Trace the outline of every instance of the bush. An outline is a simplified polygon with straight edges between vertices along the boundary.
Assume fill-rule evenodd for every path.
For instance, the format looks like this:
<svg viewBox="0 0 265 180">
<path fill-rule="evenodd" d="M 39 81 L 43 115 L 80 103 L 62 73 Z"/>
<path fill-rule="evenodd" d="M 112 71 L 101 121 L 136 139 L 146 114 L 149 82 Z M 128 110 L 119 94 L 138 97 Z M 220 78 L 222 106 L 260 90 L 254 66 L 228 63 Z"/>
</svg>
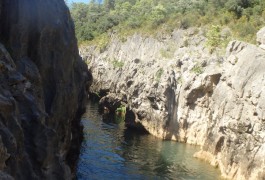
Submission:
<svg viewBox="0 0 265 180">
<path fill-rule="evenodd" d="M 98 38 L 96 43 L 97 45 L 97 47 L 101 52 L 105 50 L 110 41 L 110 37 L 105 33 L 106 34 L 103 34 Z"/>
<path fill-rule="evenodd" d="M 155 75 L 156 79 L 156 81 L 160 81 L 161 78 L 164 72 L 163 68 L 160 68 L 156 73 Z"/>
<path fill-rule="evenodd" d="M 206 45 L 209 47 L 211 53 L 213 51 L 222 44 L 221 34 L 221 30 L 220 26 L 216 25 L 212 25 L 210 29 L 207 33 L 206 35 L 207 39 Z"/>
<path fill-rule="evenodd" d="M 127 22 L 127 25 L 132 28 L 135 29 L 141 27 L 142 21 L 139 19 L 135 17 L 130 17 Z"/>
<path fill-rule="evenodd" d="M 185 29 L 189 29 L 187 28 L 191 27 L 195 26 L 200 25 L 199 19 L 200 15 L 196 12 L 190 12 L 186 14 L 181 18 L 180 23 L 180 28 Z"/>
<path fill-rule="evenodd" d="M 153 26 L 157 26 L 163 23 L 164 21 L 165 23 L 166 15 L 166 9 L 160 4 L 156 6 L 152 9 L 151 14 L 149 18 L 150 19 Z"/>
<path fill-rule="evenodd" d="M 114 68 L 122 68 L 124 66 L 124 62 L 120 61 L 119 61 L 115 59 L 115 60 L 112 61 L 112 64 Z"/>
<path fill-rule="evenodd" d="M 199 64 L 197 64 L 190 70 L 196 74 L 202 74 L 203 73 L 203 69 L 201 65 Z"/>
</svg>

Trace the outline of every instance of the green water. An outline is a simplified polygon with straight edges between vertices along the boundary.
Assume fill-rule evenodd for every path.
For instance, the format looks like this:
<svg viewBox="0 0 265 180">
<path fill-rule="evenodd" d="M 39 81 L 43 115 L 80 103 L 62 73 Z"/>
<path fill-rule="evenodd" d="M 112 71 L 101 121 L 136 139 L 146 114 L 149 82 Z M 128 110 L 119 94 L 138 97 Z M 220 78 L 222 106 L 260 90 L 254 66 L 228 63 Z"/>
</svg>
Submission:
<svg viewBox="0 0 265 180">
<path fill-rule="evenodd" d="M 81 153 L 78 165 L 77 174 L 79 180 L 92 179 L 114 179 L 163 179 L 190 180 L 194 179 L 203 180 L 216 180 L 220 179 L 220 175 L 219 171 L 206 163 L 192 157 L 194 153 L 199 150 L 199 147 L 184 144 L 171 141 L 163 141 L 147 134 L 140 134 L 132 130 L 125 128 L 123 123 L 119 125 L 113 124 L 107 124 L 101 121 L 101 117 L 98 113 L 97 108 L 98 108 L 97 104 L 87 104 L 87 113 L 83 116 L 82 121 L 84 128 L 84 139 L 81 150 Z"/>
</svg>

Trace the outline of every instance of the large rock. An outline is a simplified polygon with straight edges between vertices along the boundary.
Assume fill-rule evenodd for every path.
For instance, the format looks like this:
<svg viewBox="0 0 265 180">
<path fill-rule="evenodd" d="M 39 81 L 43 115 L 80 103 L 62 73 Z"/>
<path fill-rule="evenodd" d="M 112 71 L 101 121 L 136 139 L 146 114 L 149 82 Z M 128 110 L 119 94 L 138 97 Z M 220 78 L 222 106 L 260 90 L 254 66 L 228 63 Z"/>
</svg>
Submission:
<svg viewBox="0 0 265 180">
<path fill-rule="evenodd" d="M 81 128 L 79 124 L 81 115 L 85 108 L 86 90 L 92 77 L 87 70 L 87 66 L 81 60 L 78 54 L 77 43 L 75 37 L 73 24 L 69 14 L 68 9 L 63 0 L 48 0 L 44 1 L 32 0 L 0 0 L 0 112 L 0 179 L 26 179 L 71 179 L 74 175 L 74 169 L 81 141 Z"/>
<path fill-rule="evenodd" d="M 119 100 L 126 103 L 128 110 L 134 112 L 134 123 L 141 123 L 147 131 L 160 138 L 180 141 L 203 146 L 201 151 L 196 156 L 210 161 L 212 165 L 219 166 L 224 177 L 235 179 L 265 179 L 264 156 L 265 125 L 264 120 L 264 84 L 265 52 L 261 48 L 242 42 L 234 41 L 229 44 L 226 55 L 210 54 L 205 47 L 205 38 L 200 30 L 190 33 L 194 30 L 176 30 L 170 35 L 162 39 L 142 36 L 136 33 L 123 42 L 113 35 L 110 43 L 105 50 L 101 51 L 96 47 L 85 47 L 80 50 L 83 56 L 90 64 L 95 81 L 92 85 L 92 90 L 96 93 L 102 91 L 110 93 L 103 99 L 103 103 L 107 98 L 109 106 L 111 98 L 115 103 Z"/>
<path fill-rule="evenodd" d="M 218 166 L 221 170 L 223 175 L 230 179 L 265 179 L 265 163 L 265 126 L 264 119 L 265 105 L 264 101 L 265 97 L 265 91 L 263 90 L 265 85 L 265 74 L 264 70 L 265 66 L 265 52 L 256 46 L 236 41 L 232 41 L 229 45 L 227 49 L 228 58 L 224 65 L 225 70 L 220 81 L 216 87 L 212 96 L 210 104 L 210 121 L 208 125 L 206 136 L 202 151 L 196 154 L 197 157 L 203 158 Z M 231 63 L 230 59 L 236 59 L 235 63 Z"/>
</svg>

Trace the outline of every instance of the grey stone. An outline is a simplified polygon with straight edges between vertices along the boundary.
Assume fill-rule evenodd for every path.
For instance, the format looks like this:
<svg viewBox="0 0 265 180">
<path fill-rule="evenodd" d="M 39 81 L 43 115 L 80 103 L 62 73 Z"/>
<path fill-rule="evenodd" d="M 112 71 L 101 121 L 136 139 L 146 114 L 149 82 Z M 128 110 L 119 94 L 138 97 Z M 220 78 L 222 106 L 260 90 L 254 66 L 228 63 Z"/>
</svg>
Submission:
<svg viewBox="0 0 265 180">
<path fill-rule="evenodd" d="M 257 43 L 260 45 L 265 45 L 265 27 L 264 27 L 258 31 L 257 34 Z"/>
</svg>

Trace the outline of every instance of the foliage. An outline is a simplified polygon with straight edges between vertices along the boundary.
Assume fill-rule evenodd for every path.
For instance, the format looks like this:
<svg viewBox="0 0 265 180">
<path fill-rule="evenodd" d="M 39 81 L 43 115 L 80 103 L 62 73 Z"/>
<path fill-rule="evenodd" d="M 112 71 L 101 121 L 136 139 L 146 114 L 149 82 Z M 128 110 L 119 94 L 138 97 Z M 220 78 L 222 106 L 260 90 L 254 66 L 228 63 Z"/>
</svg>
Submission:
<svg viewBox="0 0 265 180">
<path fill-rule="evenodd" d="M 254 41 L 254 35 L 256 31 L 264 25 L 265 19 L 265 0 L 178 0 L 96 0 L 91 0 L 88 4 L 82 3 L 72 3 L 70 6 L 70 11 L 74 21 L 76 34 L 79 43 L 95 40 L 102 37 L 102 34 L 113 33 L 112 32 L 126 34 L 127 31 L 136 30 L 146 33 L 147 32 L 154 33 L 155 31 L 159 31 L 166 26 L 170 29 L 181 28 L 185 29 L 194 26 L 202 26 L 211 27 L 211 25 L 218 24 L 220 25 L 220 30 L 225 27 L 232 29 L 232 36 L 242 39 L 240 40 Z M 104 42 L 101 46 L 107 45 Z M 215 42 L 211 45 L 215 46 Z"/>
<path fill-rule="evenodd" d="M 108 35 L 105 33 L 106 34 L 101 34 L 103 35 L 99 36 L 97 44 L 100 51 L 104 51 L 107 46 L 108 45 L 110 40 Z"/>
<path fill-rule="evenodd" d="M 206 37 L 207 37 L 207 41 L 206 43 L 210 50 L 211 51 L 212 51 L 218 47 L 221 43 L 221 30 L 220 26 L 216 25 L 217 26 L 213 25 L 212 25 L 209 31 L 207 32 Z"/>
<path fill-rule="evenodd" d="M 125 121 L 126 113 L 126 107 L 123 105 L 120 106 L 120 107 L 115 110 L 115 116 L 114 120 L 115 118 L 115 123 L 118 124 Z"/>
<path fill-rule="evenodd" d="M 156 81 L 159 81 L 161 78 L 164 72 L 163 68 L 160 68 L 156 73 L 155 75 Z"/>
<path fill-rule="evenodd" d="M 112 61 L 112 64 L 114 68 L 122 68 L 124 66 L 124 62 L 120 61 L 119 61 L 115 59 L 115 60 Z"/>
<path fill-rule="evenodd" d="M 190 70 L 196 74 L 202 74 L 203 73 L 203 69 L 201 65 L 198 63 L 196 64 L 195 65 L 195 66 Z"/>
<path fill-rule="evenodd" d="M 163 6 L 163 5 L 160 4 L 158 5 L 153 8 L 152 7 L 151 13 L 149 18 L 151 23 L 153 24 L 151 25 L 157 26 L 165 22 L 166 18 L 166 10 Z"/>
</svg>

